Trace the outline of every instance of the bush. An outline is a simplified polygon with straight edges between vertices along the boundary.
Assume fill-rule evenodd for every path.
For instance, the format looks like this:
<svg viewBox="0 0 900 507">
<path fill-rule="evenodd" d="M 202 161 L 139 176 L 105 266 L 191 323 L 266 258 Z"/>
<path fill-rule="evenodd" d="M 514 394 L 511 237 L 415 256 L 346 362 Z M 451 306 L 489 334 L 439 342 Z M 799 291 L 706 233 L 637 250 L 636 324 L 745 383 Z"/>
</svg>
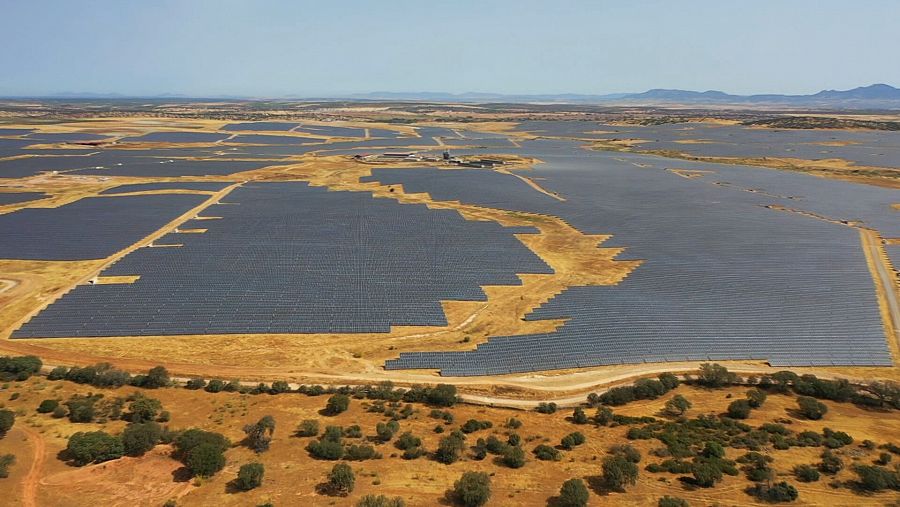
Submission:
<svg viewBox="0 0 900 507">
<path fill-rule="evenodd" d="M 273 417 L 268 415 L 263 417 L 255 424 L 245 426 L 244 430 L 246 437 L 247 446 L 258 453 L 267 451 L 274 433 L 275 427 L 275 421 Z"/>
<path fill-rule="evenodd" d="M 460 427 L 462 432 L 467 434 L 482 430 L 491 428 L 493 424 L 489 421 L 478 421 L 474 419 L 470 419 Z"/>
<path fill-rule="evenodd" d="M 318 435 L 319 431 L 319 424 L 317 420 L 312 419 L 308 419 L 301 422 L 298 426 L 296 431 L 296 435 L 302 437 L 314 437 Z"/>
<path fill-rule="evenodd" d="M 134 423 L 127 425 L 121 436 L 125 454 L 129 456 L 140 456 L 155 447 L 161 440 L 163 431 L 159 425 L 153 422 L 145 423 Z"/>
<path fill-rule="evenodd" d="M 51 415 L 56 419 L 60 419 L 67 416 L 68 415 L 68 411 L 65 406 L 59 405 L 53 411 Z"/>
<path fill-rule="evenodd" d="M 610 424 L 614 419 L 614 415 L 613 411 L 609 408 L 604 406 L 605 407 L 599 407 L 596 412 L 594 418 L 595 423 L 602 426 L 606 426 Z"/>
<path fill-rule="evenodd" d="M 405 432 L 399 437 L 395 443 L 395 447 L 401 450 L 407 450 L 412 448 L 419 447 L 423 444 L 420 438 L 416 437 L 410 432 Z"/>
<path fill-rule="evenodd" d="M 219 393 L 225 389 L 225 383 L 221 380 L 217 379 L 213 379 L 208 382 L 205 387 L 205 391 L 211 393 Z"/>
<path fill-rule="evenodd" d="M 191 390 L 196 390 L 203 389 L 206 385 L 206 381 L 201 378 L 191 378 L 185 383 L 185 388 Z"/>
<path fill-rule="evenodd" d="M 525 453 L 520 447 L 514 446 L 508 446 L 503 455 L 502 461 L 507 467 L 515 469 L 523 467 L 525 464 Z"/>
<path fill-rule="evenodd" d="M 703 461 L 696 464 L 693 468 L 693 476 L 696 484 L 701 487 L 708 488 L 713 486 L 723 479 L 723 470 L 713 462 Z"/>
<path fill-rule="evenodd" d="M 453 495 L 458 502 L 466 507 L 479 507 L 487 503 L 491 495 L 490 488 L 491 484 L 489 476 L 485 473 L 481 472 L 465 472 L 454 484 Z"/>
<path fill-rule="evenodd" d="M 677 497 L 664 496 L 658 500 L 658 507 L 689 507 L 689 503 L 685 500 Z"/>
<path fill-rule="evenodd" d="M 823 473 L 832 475 L 837 473 L 843 469 L 843 463 L 841 459 L 833 454 L 830 450 L 825 450 L 822 455 L 822 461 L 819 463 L 818 468 Z"/>
<path fill-rule="evenodd" d="M 7 454 L 3 455 L 0 455 L 0 478 L 7 478 L 9 474 L 8 468 L 14 464 L 15 464 L 16 459 L 13 454 Z"/>
<path fill-rule="evenodd" d="M 372 446 L 366 445 L 351 445 L 344 451 L 344 459 L 351 461 L 359 461 L 373 459 L 381 457 Z"/>
<path fill-rule="evenodd" d="M 102 397 L 99 395 L 89 395 L 87 396 L 73 395 L 65 404 L 68 409 L 68 415 L 70 422 L 77 423 L 88 423 L 93 421 L 95 417 L 95 413 L 94 404 Z"/>
<path fill-rule="evenodd" d="M 327 415 L 333 416 L 341 413 L 345 411 L 349 408 L 350 399 L 349 396 L 342 394 L 335 394 L 328 399 L 324 412 Z"/>
<path fill-rule="evenodd" d="M 148 389 L 153 389 L 165 387 L 170 384 L 170 380 L 168 372 L 163 366 L 156 366 L 148 371 L 147 375 L 142 377 L 140 381 L 132 384 L 141 387 Z"/>
<path fill-rule="evenodd" d="M 137 395 L 133 401 L 129 404 L 128 411 L 128 420 L 134 423 L 140 423 L 152 421 L 156 418 L 162 408 L 162 404 L 159 400 L 141 395 Z"/>
<path fill-rule="evenodd" d="M 198 445 L 189 451 L 183 463 L 194 476 L 205 477 L 210 477 L 225 467 L 226 461 L 224 455 L 224 450 L 219 446 L 213 443 L 206 442 Z"/>
<path fill-rule="evenodd" d="M 716 364 L 705 363 L 701 365 L 697 381 L 702 386 L 713 388 L 719 388 L 728 385 L 737 383 L 739 379 L 737 375 L 728 371 L 726 367 Z"/>
<path fill-rule="evenodd" d="M 510 418 L 509 418 L 505 424 L 506 427 L 510 429 L 517 429 L 521 427 L 522 426 L 522 422 L 518 419 L 514 417 Z"/>
<path fill-rule="evenodd" d="M 314 458 L 333 461 L 341 459 L 343 456 L 343 447 L 340 442 L 336 442 L 331 440 L 313 440 L 307 445 L 307 450 Z"/>
<path fill-rule="evenodd" d="M 380 422 L 376 424 L 376 437 L 378 441 L 383 442 L 387 442 L 391 440 L 396 432 L 399 428 L 399 424 L 395 421 L 391 421 L 387 423 Z"/>
<path fill-rule="evenodd" d="M 635 484 L 639 473 L 637 465 L 618 455 L 611 455 L 604 458 L 602 466 L 602 475 L 605 485 L 609 488 L 615 490 L 621 490 L 627 485 L 631 485 Z"/>
<path fill-rule="evenodd" d="M 666 372 L 657 376 L 658 380 L 662 383 L 666 390 L 666 391 L 670 391 L 676 388 L 680 385 L 680 382 L 676 376 L 672 373 Z"/>
<path fill-rule="evenodd" d="M 175 451 L 173 455 L 176 459 L 184 461 L 190 452 L 201 445 L 206 444 L 210 445 L 223 452 L 229 448 L 231 444 L 226 437 L 218 433 L 205 431 L 200 429 L 193 428 L 181 432 L 175 437 L 173 444 Z"/>
<path fill-rule="evenodd" d="M 69 438 L 66 450 L 66 454 L 76 466 L 82 466 L 91 463 L 98 463 L 115 459 L 122 457 L 124 453 L 124 446 L 120 439 L 101 431 L 93 432 L 77 432 Z"/>
<path fill-rule="evenodd" d="M 797 399 L 800 413 L 808 419 L 815 420 L 821 419 L 827 413 L 828 407 L 814 398 L 807 396 L 802 396 Z"/>
<path fill-rule="evenodd" d="M 883 452 L 879 454 L 879 458 L 876 460 L 876 464 L 884 466 L 884 465 L 888 465 L 892 460 L 892 456 L 891 454 L 886 452 Z"/>
<path fill-rule="evenodd" d="M 797 479 L 802 482 L 817 482 L 820 478 L 820 474 L 818 470 L 814 467 L 810 465 L 799 465 L 794 468 L 794 474 Z"/>
<path fill-rule="evenodd" d="M 767 396 L 765 392 L 756 388 L 748 390 L 746 394 L 748 402 L 752 408 L 757 408 L 761 407 L 766 400 Z"/>
<path fill-rule="evenodd" d="M 534 448 L 533 453 L 537 459 L 544 461 L 559 461 L 561 457 L 561 453 L 553 447 L 545 444 L 540 444 Z"/>
<path fill-rule="evenodd" d="M 5 381 L 23 381 L 38 373 L 43 365 L 41 360 L 35 356 L 22 356 L 12 357 L 4 356 L 0 358 L 0 380 Z"/>
<path fill-rule="evenodd" d="M 69 369 L 64 366 L 57 366 L 52 369 L 49 373 L 47 378 L 52 381 L 56 381 L 65 379 L 65 378 L 68 373 Z"/>
<path fill-rule="evenodd" d="M 586 440 L 585 436 L 579 432 L 573 432 L 563 437 L 561 441 L 561 445 L 564 449 L 569 450 L 579 445 L 583 444 Z"/>
<path fill-rule="evenodd" d="M 745 399 L 740 399 L 732 402 L 728 405 L 727 412 L 728 417 L 735 419 L 745 419 L 749 417 L 751 410 L 751 405 L 749 401 Z"/>
<path fill-rule="evenodd" d="M 458 432 L 454 432 L 449 435 L 441 439 L 437 450 L 435 453 L 435 459 L 439 462 L 445 464 L 452 464 L 458 460 L 461 452 L 464 448 L 464 436 Z"/>
<path fill-rule="evenodd" d="M 15 413 L 10 410 L 4 409 L 0 411 L 0 438 L 4 437 L 7 432 L 12 428 L 15 422 Z"/>
<path fill-rule="evenodd" d="M 400 497 L 389 498 L 384 495 L 365 495 L 356 505 L 356 507 L 405 507 L 405 501 Z"/>
<path fill-rule="evenodd" d="M 790 502 L 796 500 L 799 495 L 795 487 L 785 482 L 782 482 L 770 485 L 764 483 L 760 483 L 748 489 L 747 493 L 764 501 L 776 503 L 779 502 Z"/>
<path fill-rule="evenodd" d="M 580 407 L 576 407 L 573 411 L 572 419 L 573 423 L 578 424 L 585 424 L 589 422 L 589 418 L 584 411 L 584 409 Z"/>
<path fill-rule="evenodd" d="M 548 403 L 542 402 L 538 404 L 535 410 L 540 413 L 547 414 L 552 414 L 556 412 L 558 408 L 556 403 L 552 402 Z"/>
<path fill-rule="evenodd" d="M 259 487 L 262 483 L 264 475 L 264 466 L 259 463 L 249 463 L 241 466 L 234 484 L 236 488 L 242 491 L 248 491 Z"/>
<path fill-rule="evenodd" d="M 635 448 L 628 444 L 615 444 L 610 449 L 610 454 L 618 455 L 633 463 L 639 463 L 641 460 L 641 453 Z"/>
<path fill-rule="evenodd" d="M 692 403 L 681 395 L 675 395 L 666 402 L 665 407 L 665 411 L 669 414 L 675 416 L 681 416 L 692 407 Z"/>
<path fill-rule="evenodd" d="M 52 413 L 59 405 L 59 401 L 54 399 L 46 399 L 41 402 L 37 409 L 37 413 Z"/>
<path fill-rule="evenodd" d="M 290 392 L 290 384 L 286 381 L 280 380 L 273 382 L 269 391 L 270 394 L 280 394 Z"/>
<path fill-rule="evenodd" d="M 343 463 L 335 464 L 328 476 L 328 488 L 332 494 L 345 496 L 352 492 L 355 486 L 355 475 L 350 466 Z"/>
<path fill-rule="evenodd" d="M 589 499 L 589 493 L 587 488 L 581 479 L 574 478 L 565 481 L 561 487 L 557 505 L 561 507 L 586 507 Z"/>
<path fill-rule="evenodd" d="M 876 492 L 886 489 L 895 489 L 900 490 L 900 473 L 879 466 L 861 465 L 855 465 L 852 470 L 858 475 L 859 481 L 859 485 L 863 490 Z"/>
</svg>

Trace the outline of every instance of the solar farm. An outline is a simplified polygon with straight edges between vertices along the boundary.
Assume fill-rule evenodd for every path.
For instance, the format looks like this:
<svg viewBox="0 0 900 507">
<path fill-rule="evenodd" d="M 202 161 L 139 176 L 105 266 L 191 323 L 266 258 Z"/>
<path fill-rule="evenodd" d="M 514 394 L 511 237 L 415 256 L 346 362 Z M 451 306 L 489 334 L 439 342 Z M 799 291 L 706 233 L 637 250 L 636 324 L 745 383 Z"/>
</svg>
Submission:
<svg viewBox="0 0 900 507">
<path fill-rule="evenodd" d="M 835 159 L 886 170 L 899 167 L 900 137 L 894 132 L 787 132 L 697 123 L 633 126 L 590 121 L 524 121 L 516 123 L 395 125 L 368 122 L 181 120 L 171 127 L 123 120 L 102 120 L 90 127 L 13 125 L 0 130 L 0 275 L 11 283 L 1 312 L 4 348 L 38 347 L 52 355 L 126 361 L 170 361 L 202 368 L 236 367 L 238 354 L 265 371 L 302 375 L 375 373 L 383 378 L 477 377 L 587 371 L 626 366 L 721 361 L 768 367 L 822 368 L 836 371 L 891 367 L 897 361 L 896 306 L 900 192 L 897 187 L 712 160 L 717 157 Z M 624 139 L 641 139 L 632 149 L 591 149 Z M 14 288 L 27 280 L 32 292 Z"/>
</svg>

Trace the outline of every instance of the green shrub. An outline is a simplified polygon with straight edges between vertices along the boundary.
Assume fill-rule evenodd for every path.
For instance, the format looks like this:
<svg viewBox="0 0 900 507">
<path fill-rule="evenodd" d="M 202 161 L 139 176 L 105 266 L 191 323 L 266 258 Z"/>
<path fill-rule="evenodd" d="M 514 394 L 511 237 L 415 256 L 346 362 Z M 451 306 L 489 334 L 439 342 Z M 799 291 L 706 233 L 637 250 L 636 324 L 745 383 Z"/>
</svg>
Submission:
<svg viewBox="0 0 900 507">
<path fill-rule="evenodd" d="M 537 459 L 544 461 L 559 461 L 561 458 L 561 454 L 558 450 L 551 446 L 544 444 L 540 444 L 534 448 L 533 453 Z"/>
<path fill-rule="evenodd" d="M 794 469 L 794 474 L 797 479 L 802 482 L 817 482 L 820 478 L 820 474 L 818 470 L 814 467 L 810 465 L 797 465 Z"/>
<path fill-rule="evenodd" d="M 241 466 L 235 481 L 235 487 L 243 491 L 248 491 L 259 487 L 262 483 L 265 471 L 263 465 L 259 463 L 249 463 Z"/>
<path fill-rule="evenodd" d="M 802 415 L 808 419 L 815 420 L 821 419 L 827 413 L 828 407 L 814 398 L 807 396 L 800 396 L 797 400 L 799 411 Z"/>
<path fill-rule="evenodd" d="M 335 464 L 328 476 L 328 486 L 330 491 L 334 494 L 345 496 L 352 492 L 355 486 L 355 475 L 350 466 L 343 463 Z"/>
<path fill-rule="evenodd" d="M 59 401 L 55 399 L 44 399 L 40 404 L 37 409 L 37 413 L 52 413 L 59 405 Z"/>
<path fill-rule="evenodd" d="M 579 432 L 573 432 L 563 437 L 561 441 L 561 445 L 565 450 L 570 450 L 579 445 L 583 444 L 586 440 L 585 436 Z"/>
<path fill-rule="evenodd" d="M 583 507 L 587 506 L 589 498 L 589 493 L 587 488 L 581 479 L 573 478 L 564 482 L 560 490 L 557 505 L 561 507 Z"/>
<path fill-rule="evenodd" d="M 66 448 L 66 454 L 76 466 L 82 466 L 91 463 L 98 463 L 119 458 L 124 455 L 124 447 L 122 441 L 118 438 L 101 431 L 92 432 L 77 432 L 70 437 Z"/>
<path fill-rule="evenodd" d="M 319 431 L 319 421 L 312 419 L 308 419 L 302 421 L 298 426 L 296 431 L 296 435 L 302 437 L 314 437 L 318 435 Z"/>
<path fill-rule="evenodd" d="M 491 483 L 490 478 L 486 473 L 480 472 L 466 472 L 454 483 L 453 492 L 453 496 L 459 503 L 465 507 L 479 507 L 487 503 L 491 495 Z"/>
</svg>

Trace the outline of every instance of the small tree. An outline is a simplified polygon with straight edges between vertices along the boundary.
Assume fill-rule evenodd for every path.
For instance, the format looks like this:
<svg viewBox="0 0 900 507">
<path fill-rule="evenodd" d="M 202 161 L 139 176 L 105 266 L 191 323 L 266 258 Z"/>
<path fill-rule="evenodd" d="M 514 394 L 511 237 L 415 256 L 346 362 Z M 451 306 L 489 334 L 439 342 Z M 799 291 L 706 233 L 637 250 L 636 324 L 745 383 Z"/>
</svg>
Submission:
<svg viewBox="0 0 900 507">
<path fill-rule="evenodd" d="M 573 478 L 564 482 L 561 488 L 557 505 L 561 507 L 585 507 L 589 499 L 589 493 L 587 488 L 581 479 Z"/>
<path fill-rule="evenodd" d="M 0 438 L 4 437 L 7 432 L 12 428 L 15 422 L 15 414 L 13 411 L 4 409 L 5 410 L 0 410 Z"/>
<path fill-rule="evenodd" d="M 843 461 L 830 450 L 825 450 L 822 455 L 822 460 L 819 464 L 818 467 L 821 472 L 832 475 L 837 473 L 844 468 Z"/>
<path fill-rule="evenodd" d="M 740 399 L 731 402 L 728 406 L 727 411 L 728 418 L 737 419 L 745 419 L 749 417 L 751 410 L 751 405 L 749 401 L 745 399 Z"/>
<path fill-rule="evenodd" d="M 194 475 L 200 477 L 210 477 L 222 469 L 226 463 L 225 457 L 222 449 L 214 444 L 210 443 L 201 443 L 192 449 L 188 454 L 184 462 L 189 471 Z"/>
<path fill-rule="evenodd" d="M 596 413 L 594 417 L 594 420 L 598 425 L 605 426 L 609 425 L 614 419 L 614 414 L 612 410 L 608 407 L 603 406 L 598 408 Z"/>
<path fill-rule="evenodd" d="M 747 391 L 746 395 L 749 403 L 752 408 L 758 408 L 762 406 L 765 401 L 767 397 L 765 392 L 757 388 L 754 388 Z"/>
<path fill-rule="evenodd" d="M 807 396 L 802 396 L 797 399 L 800 413 L 805 417 L 812 420 L 819 420 L 826 414 L 828 409 L 826 405 L 811 397 Z"/>
<path fill-rule="evenodd" d="M 264 466 L 259 463 L 249 463 L 241 466 L 235 481 L 235 486 L 242 491 L 247 491 L 259 487 L 262 483 L 264 472 Z"/>
<path fill-rule="evenodd" d="M 516 469 L 524 466 L 526 461 L 524 452 L 520 447 L 514 446 L 508 446 L 504 452 L 502 460 L 504 465 L 510 468 Z"/>
<path fill-rule="evenodd" d="M 211 393 L 218 393 L 224 390 L 226 384 L 222 380 L 218 379 L 211 379 L 205 387 L 205 391 Z"/>
<path fill-rule="evenodd" d="M 153 422 L 145 423 L 134 423 L 127 425 L 122 434 L 122 441 L 124 448 L 125 454 L 129 456 L 140 456 L 150 450 L 159 443 L 162 435 L 162 428 L 157 424 Z"/>
<path fill-rule="evenodd" d="M 365 495 L 356 505 L 356 507 L 405 507 L 405 501 L 400 497 L 390 498 L 384 495 Z"/>
<path fill-rule="evenodd" d="M 820 474 L 818 470 L 814 467 L 810 465 L 797 465 L 794 469 L 794 474 L 799 481 L 804 482 L 814 482 L 820 480 Z"/>
<path fill-rule="evenodd" d="M 677 497 L 664 496 L 658 500 L 658 507 L 689 507 L 689 503 L 685 500 Z"/>
<path fill-rule="evenodd" d="M 332 494 L 336 494 L 341 496 L 345 496 L 352 492 L 355 486 L 355 475 L 350 466 L 344 463 L 337 463 L 332 469 L 328 476 L 328 487 Z"/>
<path fill-rule="evenodd" d="M 312 419 L 308 419 L 302 421 L 298 426 L 296 432 L 297 436 L 304 437 L 314 437 L 318 435 L 319 431 L 319 421 Z"/>
<path fill-rule="evenodd" d="M 610 455 L 605 458 L 602 465 L 602 474 L 603 480 L 607 487 L 614 490 L 623 490 L 626 485 L 635 485 L 638 474 L 638 468 L 636 464 L 619 455 Z"/>
<path fill-rule="evenodd" d="M 698 377 L 698 383 L 706 387 L 717 388 L 738 382 L 737 375 L 728 371 L 726 367 L 716 364 L 705 363 L 701 365 Z"/>
<path fill-rule="evenodd" d="M 536 458 L 543 461 L 559 461 L 561 458 L 561 454 L 558 450 L 551 446 L 544 444 L 538 444 L 533 451 Z"/>
<path fill-rule="evenodd" d="M 674 416 L 681 416 L 692 407 L 692 403 L 680 394 L 676 394 L 665 403 L 665 412 Z"/>
<path fill-rule="evenodd" d="M 130 403 L 128 408 L 129 412 L 128 417 L 131 422 L 136 423 L 140 423 L 152 421 L 156 418 L 162 408 L 162 404 L 159 400 L 141 395 L 137 395 L 134 400 Z"/>
<path fill-rule="evenodd" d="M 4 455 L 0 455 L 0 478 L 7 478 L 9 474 L 8 468 L 14 464 L 16 460 L 15 455 L 11 454 L 6 454 Z"/>
<path fill-rule="evenodd" d="M 349 408 L 350 400 L 349 396 L 342 394 L 335 394 L 328 399 L 325 409 L 325 414 L 333 416 L 341 413 L 345 411 Z"/>
<path fill-rule="evenodd" d="M 246 435 L 247 445 L 256 452 L 260 453 L 268 450 L 275 428 L 275 421 L 273 417 L 267 415 L 262 418 L 256 423 L 252 425 L 248 425 L 243 428 Z"/>
<path fill-rule="evenodd" d="M 491 495 L 491 483 L 490 478 L 485 472 L 469 472 L 463 474 L 460 479 L 454 483 L 453 494 L 457 501 L 466 507 L 479 507 L 487 503 Z"/>
<path fill-rule="evenodd" d="M 425 396 L 425 400 L 428 404 L 446 407 L 450 407 L 456 404 L 458 400 L 456 387 L 454 385 L 442 384 L 438 384 L 438 385 L 427 390 Z"/>
<path fill-rule="evenodd" d="M 67 445 L 66 452 L 76 466 L 82 466 L 91 463 L 98 463 L 122 457 L 124 453 L 124 447 L 120 439 L 101 431 L 93 432 L 77 432 L 70 437 Z"/>
<path fill-rule="evenodd" d="M 441 439 L 439 443 L 438 448 L 435 453 L 435 459 L 439 462 L 445 464 L 452 464 L 458 460 L 461 452 L 464 448 L 464 439 L 461 433 L 454 432 L 449 435 Z"/>
<path fill-rule="evenodd" d="M 573 412 L 572 421 L 576 424 L 586 424 L 589 420 L 588 416 L 585 414 L 584 409 L 580 407 L 576 407 Z"/>
<path fill-rule="evenodd" d="M 162 366 L 157 366 L 149 370 L 140 387 L 151 389 L 159 388 L 168 386 L 170 382 L 168 371 Z"/>
<path fill-rule="evenodd" d="M 54 399 L 44 399 L 40 404 L 37 409 L 37 413 L 52 413 L 59 405 L 59 401 Z"/>
<path fill-rule="evenodd" d="M 693 468 L 693 474 L 695 483 L 699 486 L 706 488 L 714 486 L 717 483 L 723 479 L 723 473 L 721 468 L 714 463 L 709 461 L 702 461 L 695 464 Z"/>
<path fill-rule="evenodd" d="M 199 377 L 195 377 L 188 380 L 185 385 L 185 388 L 189 390 L 196 390 L 203 389 L 207 385 L 205 380 Z"/>
<path fill-rule="evenodd" d="M 561 441 L 561 445 L 564 449 L 569 450 L 579 445 L 583 444 L 586 440 L 583 434 L 579 432 L 573 432 L 563 437 Z"/>
</svg>

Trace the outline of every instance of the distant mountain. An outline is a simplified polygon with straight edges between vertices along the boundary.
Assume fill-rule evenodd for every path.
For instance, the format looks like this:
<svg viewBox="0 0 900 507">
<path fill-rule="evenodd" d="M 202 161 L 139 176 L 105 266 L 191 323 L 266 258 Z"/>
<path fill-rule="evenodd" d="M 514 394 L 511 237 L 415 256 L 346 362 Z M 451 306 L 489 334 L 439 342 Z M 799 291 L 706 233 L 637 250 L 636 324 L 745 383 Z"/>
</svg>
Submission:
<svg viewBox="0 0 900 507">
<path fill-rule="evenodd" d="M 404 93 L 400 92 L 377 92 L 354 95 L 346 98 L 361 100 L 384 100 L 474 103 L 495 102 L 526 103 L 559 103 L 649 105 L 684 104 L 696 105 L 709 104 L 721 105 L 822 107 L 831 108 L 877 108 L 900 109 L 900 89 L 886 84 L 876 84 L 844 91 L 825 90 L 809 95 L 762 94 L 756 95 L 734 95 L 715 90 L 701 92 L 675 89 L 653 89 L 640 93 L 626 93 L 599 95 L 575 94 L 510 95 L 474 92 L 458 94 L 435 92 Z"/>
</svg>

